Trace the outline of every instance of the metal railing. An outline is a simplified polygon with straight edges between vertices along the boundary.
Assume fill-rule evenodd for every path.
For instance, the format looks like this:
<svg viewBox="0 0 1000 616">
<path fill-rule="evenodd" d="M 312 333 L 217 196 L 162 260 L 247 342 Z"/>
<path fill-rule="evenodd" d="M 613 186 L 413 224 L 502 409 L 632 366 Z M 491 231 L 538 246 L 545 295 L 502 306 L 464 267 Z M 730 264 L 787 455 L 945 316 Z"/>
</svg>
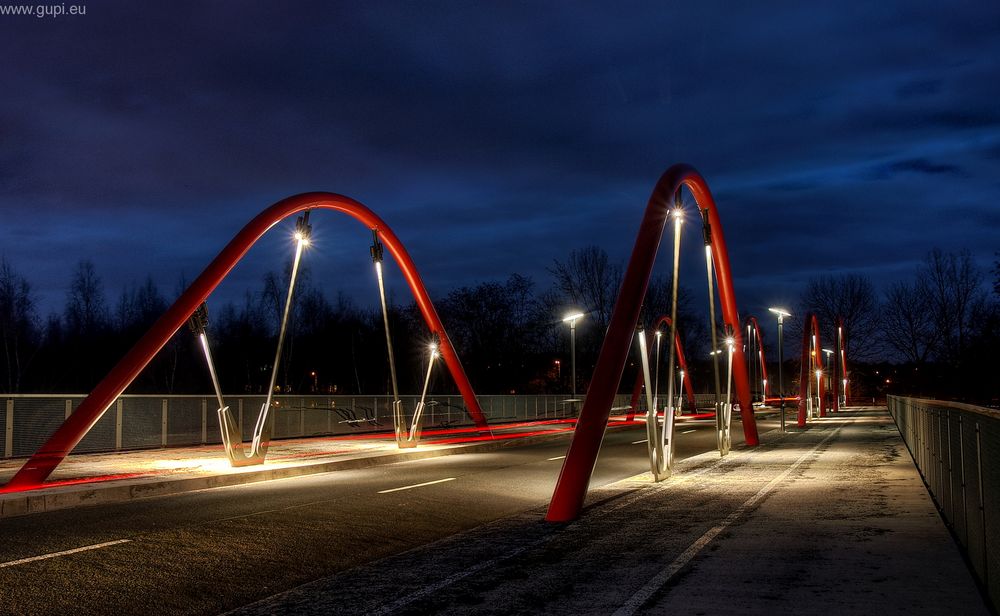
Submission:
<svg viewBox="0 0 1000 616">
<path fill-rule="evenodd" d="M 121 395 L 73 451 L 79 453 L 217 444 L 221 441 L 214 396 L 180 395 Z M 393 431 L 391 396 L 305 396 L 279 395 L 274 398 L 275 423 L 273 437 L 277 439 Z M 87 396 L 72 394 L 0 394 L 0 458 L 24 457 L 32 455 Z M 575 399 L 565 395 L 486 395 L 477 397 L 490 423 L 575 417 L 582 403 L 582 395 Z M 427 429 L 474 425 L 460 395 L 430 396 L 421 424 Z M 266 396 L 226 397 L 245 441 L 252 438 L 254 423 Z M 400 396 L 407 414 L 411 414 L 420 396 Z M 628 395 L 620 395 L 615 402 L 616 406 L 628 405 Z"/>
<path fill-rule="evenodd" d="M 887 406 L 931 494 L 943 516 L 965 551 L 972 569 L 986 590 L 993 605 L 1000 605 L 1000 554 L 996 549 L 1000 544 L 1000 475 L 995 468 L 1000 461 L 1000 411 L 954 402 L 887 396 Z"/>
</svg>

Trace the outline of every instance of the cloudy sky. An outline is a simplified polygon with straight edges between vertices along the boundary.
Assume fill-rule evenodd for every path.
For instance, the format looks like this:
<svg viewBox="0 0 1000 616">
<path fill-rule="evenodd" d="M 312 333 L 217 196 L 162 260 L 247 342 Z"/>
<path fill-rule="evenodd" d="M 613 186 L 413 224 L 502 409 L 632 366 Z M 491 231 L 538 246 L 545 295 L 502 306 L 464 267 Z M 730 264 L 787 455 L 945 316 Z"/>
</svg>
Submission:
<svg viewBox="0 0 1000 616">
<path fill-rule="evenodd" d="M 111 297 L 148 274 L 169 294 L 182 276 L 190 281 L 251 216 L 282 197 L 311 190 L 337 191 L 362 201 L 386 219 L 407 246 L 434 294 L 516 272 L 532 276 L 542 289 L 551 284 L 546 268 L 573 249 L 597 243 L 617 261 L 627 259 L 648 194 L 660 173 L 674 162 L 690 162 L 707 178 L 720 207 L 743 315 L 793 300 L 810 276 L 861 271 L 879 284 L 907 276 L 930 248 L 967 249 L 986 267 L 1000 245 L 1000 6 L 996 1 L 584 2 L 87 2 L 85 16 L 0 16 L 0 253 L 32 282 L 42 311 L 61 310 L 70 273 L 79 259 L 93 259 Z M 313 282 L 371 305 L 376 299 L 364 227 L 344 216 L 315 215 L 316 248 L 309 256 Z M 239 297 L 291 254 L 288 234 L 278 230 L 266 237 L 220 289 L 220 298 Z M 685 286 L 702 291 L 698 230 L 684 236 Z"/>
</svg>

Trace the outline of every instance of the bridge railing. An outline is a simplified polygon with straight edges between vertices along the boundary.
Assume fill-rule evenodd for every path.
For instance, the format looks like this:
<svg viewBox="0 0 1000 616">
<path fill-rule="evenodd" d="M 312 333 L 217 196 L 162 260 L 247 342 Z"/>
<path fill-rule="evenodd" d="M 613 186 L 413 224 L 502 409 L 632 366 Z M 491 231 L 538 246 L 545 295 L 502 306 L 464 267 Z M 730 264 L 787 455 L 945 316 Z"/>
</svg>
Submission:
<svg viewBox="0 0 1000 616">
<path fill-rule="evenodd" d="M 221 443 L 214 396 L 192 395 L 121 395 L 73 451 L 83 453 L 211 444 Z M 299 395 L 280 395 L 275 397 L 274 439 L 392 431 L 391 396 Z M 32 455 L 87 396 L 68 394 L 0 394 L 0 458 L 24 457 Z M 556 419 L 576 416 L 582 402 L 582 395 L 573 401 L 569 395 L 483 395 L 477 397 L 490 424 L 511 421 Z M 429 396 L 422 423 L 424 430 L 474 425 L 460 395 Z M 264 395 L 228 396 L 226 400 L 239 424 L 245 441 L 251 439 L 255 419 L 265 399 Z M 400 396 L 405 410 L 412 412 L 420 396 Z M 622 394 L 615 404 L 620 407 L 628 404 L 628 397 Z"/>
<path fill-rule="evenodd" d="M 1000 411 L 955 402 L 888 396 L 887 405 L 922 477 L 943 516 L 962 546 L 975 573 L 987 590 L 993 604 L 1000 606 L 1000 529 Z"/>
</svg>

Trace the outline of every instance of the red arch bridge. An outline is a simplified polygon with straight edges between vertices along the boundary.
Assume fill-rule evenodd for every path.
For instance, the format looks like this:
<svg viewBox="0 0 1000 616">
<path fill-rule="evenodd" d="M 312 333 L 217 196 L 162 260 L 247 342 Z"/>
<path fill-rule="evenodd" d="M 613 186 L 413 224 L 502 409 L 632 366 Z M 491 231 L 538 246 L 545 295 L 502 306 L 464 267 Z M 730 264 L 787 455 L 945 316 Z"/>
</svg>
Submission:
<svg viewBox="0 0 1000 616">
<path fill-rule="evenodd" d="M 214 386 L 224 450 L 233 466 L 259 464 L 265 460 L 274 420 L 272 395 L 294 293 L 299 262 L 310 241 L 310 211 L 329 210 L 349 215 L 373 233 L 372 256 L 380 288 L 392 387 L 394 432 L 399 447 L 417 446 L 429 378 L 438 358 L 442 359 L 462 397 L 468 414 L 483 439 L 493 436 L 475 392 L 411 257 L 395 232 L 374 212 L 354 199 L 333 193 L 314 192 L 293 196 L 272 205 L 249 222 L 232 240 L 3 487 L 0 492 L 17 492 L 44 488 L 47 479 L 175 333 L 187 324 L 198 336 Z M 738 408 L 746 446 L 760 443 L 753 409 L 754 397 L 765 403 L 785 402 L 783 383 L 774 397 L 775 384 L 769 381 L 758 319 L 740 320 L 721 217 L 705 179 L 689 165 L 674 165 L 658 179 L 648 200 L 612 315 L 546 516 L 549 521 L 568 521 L 579 516 L 630 352 L 637 348 L 641 367 L 626 420 L 633 420 L 641 394 L 645 392 L 649 458 L 653 477 L 660 481 L 671 474 L 674 443 L 673 416 L 684 407 L 683 389 L 690 408 L 697 403 L 677 329 L 676 298 L 682 225 L 693 220 L 702 225 L 712 338 L 715 395 L 713 407 L 721 455 L 728 453 L 731 414 Z M 255 242 L 280 221 L 297 215 L 295 255 L 268 395 L 259 412 L 251 442 L 245 445 L 216 378 L 204 302 Z M 409 416 L 404 410 L 396 382 L 395 365 L 382 277 L 383 244 L 397 264 L 433 339 L 422 396 Z M 799 425 L 827 413 L 823 355 L 831 356 L 832 411 L 838 410 L 846 399 L 847 375 L 842 322 L 836 323 L 835 350 L 822 348 L 818 318 L 812 314 L 804 316 L 799 395 L 797 399 Z M 639 319 L 662 239 L 666 230 L 673 230 L 673 313 L 657 318 L 648 335 Z M 659 364 L 667 363 L 669 378 L 660 398 Z M 694 207 L 684 204 L 682 189 L 690 194 Z M 650 360 L 649 346 L 655 338 L 655 358 Z M 660 344 L 663 332 L 672 343 Z M 663 348 L 668 360 L 660 362 Z M 676 374 L 681 380 L 675 391 Z"/>
</svg>

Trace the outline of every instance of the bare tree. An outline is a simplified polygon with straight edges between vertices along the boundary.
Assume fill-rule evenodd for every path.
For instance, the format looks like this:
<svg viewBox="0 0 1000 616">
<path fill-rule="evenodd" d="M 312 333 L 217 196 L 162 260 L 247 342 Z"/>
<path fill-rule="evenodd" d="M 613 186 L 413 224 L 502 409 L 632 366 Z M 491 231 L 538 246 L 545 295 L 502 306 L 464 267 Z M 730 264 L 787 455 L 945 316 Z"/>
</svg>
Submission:
<svg viewBox="0 0 1000 616">
<path fill-rule="evenodd" d="M 6 392 L 18 393 L 33 345 L 37 347 L 37 336 L 36 317 L 29 282 L 17 273 L 6 259 L 0 258 L 0 341 L 3 351 L 3 360 Z"/>
<path fill-rule="evenodd" d="M 597 246 L 589 246 L 571 252 L 566 262 L 556 260 L 549 271 L 554 276 L 557 288 L 561 291 L 567 302 L 585 310 L 590 314 L 599 331 L 603 332 L 607 328 L 622 280 L 623 273 L 620 265 L 611 263 L 606 252 Z"/>
<path fill-rule="evenodd" d="M 86 260 L 81 260 L 78 264 L 71 281 L 64 313 L 67 329 L 69 335 L 92 336 L 105 329 L 108 321 L 108 315 L 102 281 L 97 275 L 93 262 Z"/>
<path fill-rule="evenodd" d="M 930 358 L 937 343 L 938 332 L 934 325 L 931 297 L 926 286 L 916 283 L 896 282 L 886 292 L 882 310 L 881 329 L 884 340 L 889 347 L 897 352 L 909 362 L 920 364 L 926 363 Z"/>
<path fill-rule="evenodd" d="M 810 279 L 800 299 L 800 314 L 812 312 L 819 317 L 822 330 L 829 340 L 833 340 L 834 329 L 837 317 L 843 318 L 846 355 L 849 362 L 863 361 L 877 356 L 882 352 L 877 343 L 879 330 L 879 304 L 875 290 L 869 278 L 858 274 L 846 274 L 839 276 L 823 276 Z M 801 332 L 801 324 L 797 329 Z"/>
<path fill-rule="evenodd" d="M 977 304 L 982 302 L 985 296 L 983 288 L 983 274 L 976 266 L 969 251 L 965 250 L 958 253 L 945 253 L 939 249 L 934 249 L 928 254 L 918 272 L 918 284 L 925 288 L 929 296 L 938 345 L 938 359 L 948 362 L 958 362 L 964 355 L 969 343 L 969 336 L 974 328 L 973 317 Z"/>
</svg>

